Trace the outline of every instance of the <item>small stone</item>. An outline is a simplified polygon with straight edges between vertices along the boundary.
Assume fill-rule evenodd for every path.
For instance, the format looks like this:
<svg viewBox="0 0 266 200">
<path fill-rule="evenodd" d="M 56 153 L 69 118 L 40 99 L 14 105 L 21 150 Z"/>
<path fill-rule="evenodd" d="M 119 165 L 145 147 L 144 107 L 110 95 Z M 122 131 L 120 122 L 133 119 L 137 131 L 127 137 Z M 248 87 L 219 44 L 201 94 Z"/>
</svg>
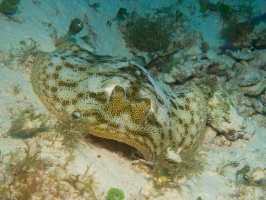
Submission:
<svg viewBox="0 0 266 200">
<path fill-rule="evenodd" d="M 241 113 L 241 115 L 247 117 L 252 116 L 255 112 L 253 108 L 249 107 L 247 107 L 245 111 Z"/>
<path fill-rule="evenodd" d="M 164 74 L 163 81 L 167 83 L 173 83 L 176 81 L 183 83 L 192 77 L 204 77 L 202 76 L 206 75 L 207 69 L 210 64 L 209 61 L 205 60 L 195 61 L 196 60 L 191 60 L 184 63 L 175 65 L 169 73 Z"/>
<path fill-rule="evenodd" d="M 233 104 L 229 94 L 224 91 L 216 91 L 211 99 L 209 99 L 208 104 L 208 124 L 220 133 L 221 133 L 226 136 L 228 140 L 234 141 L 240 138 L 248 139 L 251 138 L 254 133 L 255 129 L 255 128 L 252 122 L 249 118 L 242 117 L 237 111 Z"/>
<path fill-rule="evenodd" d="M 266 79 L 264 78 L 257 84 L 252 86 L 242 87 L 241 86 L 241 91 L 245 94 L 249 95 L 250 96 L 256 96 L 262 93 L 263 91 L 266 87 Z"/>
<path fill-rule="evenodd" d="M 227 55 L 226 54 L 218 55 L 214 52 L 210 50 L 205 54 L 207 58 L 211 61 L 217 62 L 221 64 L 219 65 L 225 65 L 226 67 L 226 69 L 231 69 L 233 65 L 235 62 L 236 61 Z"/>
<path fill-rule="evenodd" d="M 265 49 L 263 50 L 258 51 L 258 53 L 255 59 L 252 60 L 247 63 L 252 67 L 257 68 L 263 69 L 262 68 L 266 66 L 266 51 Z"/>
<path fill-rule="evenodd" d="M 202 44 L 203 52 L 206 52 L 210 50 L 209 44 L 208 43 L 204 41 Z"/>
<path fill-rule="evenodd" d="M 244 60 L 248 61 L 254 59 L 256 54 L 257 53 L 251 52 L 236 51 L 226 50 L 226 54 L 233 58 L 237 60 Z"/>
<path fill-rule="evenodd" d="M 217 131 L 211 127 L 210 126 L 206 126 L 206 127 L 203 140 L 203 144 L 208 145 L 212 144 L 213 143 L 216 136 L 217 135 Z"/>
<path fill-rule="evenodd" d="M 258 167 L 255 169 L 254 170 L 251 175 L 250 178 L 251 183 L 254 183 L 252 184 L 260 182 L 261 180 L 266 178 L 265 174 L 265 170 L 260 167 Z"/>
<path fill-rule="evenodd" d="M 238 85 L 242 87 L 255 85 L 258 84 L 263 77 L 259 70 L 255 68 L 249 67 L 246 62 L 241 63 L 243 64 L 237 63 L 236 62 L 234 66 L 236 69 L 236 78 Z"/>
<path fill-rule="evenodd" d="M 263 102 L 257 101 L 255 101 L 253 107 L 254 105 L 254 107 L 257 112 L 262 114 L 263 112 L 264 107 L 262 103 Z"/>
<path fill-rule="evenodd" d="M 192 46 L 191 48 L 184 52 L 185 60 L 187 61 L 191 60 L 195 60 L 197 57 L 197 56 L 202 54 L 203 53 L 200 47 L 198 46 Z"/>
<path fill-rule="evenodd" d="M 261 102 L 266 106 L 266 92 L 265 90 L 264 95 L 263 93 L 260 97 Z"/>
<path fill-rule="evenodd" d="M 264 115 L 260 114 L 254 114 L 256 115 L 252 115 L 252 120 L 256 122 L 256 124 L 257 124 L 262 127 L 266 128 L 266 117 Z"/>
</svg>

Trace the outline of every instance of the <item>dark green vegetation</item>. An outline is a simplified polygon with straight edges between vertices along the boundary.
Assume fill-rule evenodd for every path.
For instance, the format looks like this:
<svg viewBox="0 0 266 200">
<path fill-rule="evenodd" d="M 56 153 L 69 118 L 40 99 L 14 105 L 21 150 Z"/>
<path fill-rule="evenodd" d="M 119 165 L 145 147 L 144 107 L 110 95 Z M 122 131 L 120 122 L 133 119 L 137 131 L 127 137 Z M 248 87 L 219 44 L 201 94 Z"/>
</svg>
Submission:
<svg viewBox="0 0 266 200">
<path fill-rule="evenodd" d="M 247 48 L 251 47 L 252 43 L 252 40 L 257 37 L 254 34 L 254 32 L 255 26 L 250 23 L 250 20 L 253 15 L 254 18 L 253 5 L 248 3 L 249 2 L 243 2 L 242 4 L 236 7 L 232 8 L 229 5 L 222 3 L 219 4 L 219 12 L 221 17 L 223 21 L 223 27 L 220 32 L 221 37 L 225 39 L 226 41 L 232 45 L 232 49 L 238 50 L 237 49 Z"/>
<path fill-rule="evenodd" d="M 159 51 L 166 52 L 167 48 L 175 41 L 174 36 L 178 29 L 180 25 L 180 23 L 184 17 L 183 13 L 178 9 L 176 4 L 172 4 L 174 5 L 167 6 L 160 8 L 154 9 L 153 13 L 139 15 L 133 12 L 123 24 L 124 28 L 123 29 L 124 38 L 129 46 L 132 48 L 135 48 L 141 51 L 148 52 L 150 53 Z"/>
<path fill-rule="evenodd" d="M 20 4 L 20 0 L 3 0 L 1 4 L 0 5 L 0 13 L 7 14 L 5 15 L 10 15 L 15 14 L 18 8 L 17 9 L 19 2 Z"/>
<path fill-rule="evenodd" d="M 153 52 L 161 50 L 165 51 L 171 42 L 171 35 L 174 28 L 174 24 L 169 20 L 167 16 L 155 16 L 146 14 L 145 16 L 140 16 L 132 18 L 127 22 L 127 27 L 124 34 L 125 39 L 129 45 L 143 51 L 149 52 Z"/>
<path fill-rule="evenodd" d="M 219 12 L 220 16 L 223 21 L 223 27 L 220 32 L 221 37 L 231 44 L 232 48 L 236 50 L 241 49 L 246 47 L 250 47 L 254 36 L 254 26 L 250 23 L 250 19 L 254 16 L 253 8 L 253 4 L 247 1 L 242 1 L 244 2 L 237 6 L 231 6 L 227 4 L 222 1 L 218 1 L 216 4 L 212 3 L 208 0 L 200 0 L 200 11 L 206 16 L 211 12 Z"/>
<path fill-rule="evenodd" d="M 202 0 L 198 1 L 200 2 L 200 10 L 202 13 L 206 13 L 208 10 L 213 11 L 217 11 L 218 9 L 217 5 L 212 3 L 208 0 Z"/>
<path fill-rule="evenodd" d="M 237 43 L 241 43 L 245 42 L 250 39 L 251 34 L 253 33 L 254 27 L 249 24 L 249 22 L 240 22 L 236 19 L 234 19 L 228 21 L 225 26 L 220 32 L 222 37 L 225 38 L 228 42 Z"/>
<path fill-rule="evenodd" d="M 219 12 L 222 18 L 225 17 L 227 16 L 225 15 L 232 13 L 234 10 L 227 4 L 221 1 L 219 1 L 215 4 L 211 2 L 208 0 L 201 0 L 199 1 L 200 5 L 200 11 L 205 17 L 208 13 L 206 12 Z"/>
<path fill-rule="evenodd" d="M 211 2 L 208 0 L 201 0 L 199 1 L 200 5 L 200 10 L 203 14 L 204 16 L 208 15 L 208 12 L 218 12 L 223 20 L 228 20 L 233 18 L 239 15 L 247 20 L 253 15 L 253 5 L 247 1 L 243 1 L 243 3 L 237 6 L 232 7 L 228 4 L 223 2 L 224 1 L 219 1 L 215 4 Z"/>
</svg>

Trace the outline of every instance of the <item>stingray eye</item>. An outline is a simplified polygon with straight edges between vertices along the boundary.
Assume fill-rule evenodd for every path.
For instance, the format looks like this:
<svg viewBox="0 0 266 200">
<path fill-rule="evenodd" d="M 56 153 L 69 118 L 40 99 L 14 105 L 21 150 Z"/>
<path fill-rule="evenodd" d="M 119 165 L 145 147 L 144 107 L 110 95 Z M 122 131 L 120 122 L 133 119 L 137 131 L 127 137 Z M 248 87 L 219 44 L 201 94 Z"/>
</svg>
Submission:
<svg viewBox="0 0 266 200">
<path fill-rule="evenodd" d="M 125 92 L 124 88 L 118 85 L 116 85 L 113 90 L 112 93 L 112 95 L 120 95 L 125 96 Z"/>
<path fill-rule="evenodd" d="M 74 111 L 72 114 L 73 119 L 79 119 L 81 117 L 81 113 L 78 111 Z"/>
</svg>

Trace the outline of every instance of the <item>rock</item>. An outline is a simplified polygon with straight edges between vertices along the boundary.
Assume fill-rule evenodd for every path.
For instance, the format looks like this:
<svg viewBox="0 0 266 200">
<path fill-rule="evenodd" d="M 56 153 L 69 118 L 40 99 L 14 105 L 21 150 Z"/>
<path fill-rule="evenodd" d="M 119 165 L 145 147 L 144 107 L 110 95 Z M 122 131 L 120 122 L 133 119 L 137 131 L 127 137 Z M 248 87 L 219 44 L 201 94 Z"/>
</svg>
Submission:
<svg viewBox="0 0 266 200">
<path fill-rule="evenodd" d="M 253 107 L 252 106 L 252 102 L 251 102 L 249 97 L 246 96 L 242 93 L 236 91 L 232 93 L 230 93 L 230 99 L 231 99 L 234 106 L 237 110 L 237 111 L 241 116 L 246 117 L 253 115 L 255 112 Z"/>
<path fill-rule="evenodd" d="M 173 76 L 167 73 L 163 74 L 162 73 L 163 80 L 164 82 L 170 84 L 175 82 L 176 80 Z M 172 70 L 177 71 L 175 69 Z M 173 72 L 176 73 L 178 72 Z"/>
<path fill-rule="evenodd" d="M 266 116 L 265 116 L 261 114 L 255 114 L 257 115 L 252 115 L 252 120 L 256 122 L 259 126 L 266 128 Z"/>
<path fill-rule="evenodd" d="M 218 55 L 214 52 L 210 50 L 204 55 L 210 60 L 208 61 L 212 61 L 212 65 L 209 66 L 208 71 L 209 74 L 214 74 L 218 76 L 226 76 L 227 78 L 231 78 L 235 76 L 235 75 L 232 69 L 233 65 L 235 62 L 232 58 L 225 54 L 219 55 Z"/>
<path fill-rule="evenodd" d="M 176 81 L 183 83 L 192 77 L 201 77 L 205 75 L 208 67 L 210 64 L 210 62 L 206 60 L 194 61 L 196 60 L 191 60 L 184 63 L 175 65 L 169 73 L 163 75 L 163 81 L 167 83 L 172 83 Z"/>
<path fill-rule="evenodd" d="M 254 133 L 255 128 L 252 122 L 249 118 L 245 118 L 239 115 L 239 114 L 236 109 L 233 105 L 229 96 L 225 91 L 217 91 L 216 93 L 215 91 L 213 98 L 210 99 L 208 103 L 208 119 L 207 121 L 209 125 L 219 132 L 223 134 L 230 140 L 235 140 L 239 138 L 242 138 L 249 139 Z"/>
<path fill-rule="evenodd" d="M 260 97 L 262 103 L 266 106 L 266 92 L 265 90 L 264 95 L 263 93 Z"/>
<path fill-rule="evenodd" d="M 185 60 L 189 61 L 190 60 L 195 60 L 197 57 L 198 56 L 202 54 L 203 53 L 200 47 L 201 46 L 197 46 L 195 45 L 193 46 L 186 51 L 184 52 Z"/>
<path fill-rule="evenodd" d="M 252 105 L 254 107 L 255 111 L 262 114 L 263 112 L 264 107 L 262 102 L 259 101 L 254 98 L 251 99 Z"/>
<path fill-rule="evenodd" d="M 213 143 L 215 138 L 217 134 L 217 131 L 211 127 L 210 126 L 206 126 L 203 140 L 203 144 L 208 145 L 212 144 Z"/>
<path fill-rule="evenodd" d="M 223 146 L 230 147 L 232 144 L 232 142 L 227 140 L 227 138 L 223 135 L 216 137 L 214 141 L 215 146 Z"/>
<path fill-rule="evenodd" d="M 202 46 L 203 52 L 206 52 L 210 50 L 209 44 L 205 41 L 202 43 Z"/>
<path fill-rule="evenodd" d="M 235 59 L 238 60 L 244 60 L 248 61 L 254 59 L 256 55 L 256 52 L 252 51 L 254 52 L 236 51 L 226 50 L 226 54 L 230 56 L 230 57 Z"/>
<path fill-rule="evenodd" d="M 266 87 L 266 80 L 264 77 L 258 84 L 251 86 L 246 87 L 242 87 L 241 90 L 244 94 L 246 94 L 250 96 L 257 96 L 263 92 L 263 91 Z"/>
<path fill-rule="evenodd" d="M 266 176 L 265 169 L 260 168 L 262 167 L 257 167 L 257 169 L 256 167 L 249 178 L 252 184 L 259 184 L 259 182 L 264 181 L 265 183 L 266 179 Z"/>
<path fill-rule="evenodd" d="M 244 112 L 241 113 L 241 115 L 245 117 L 249 117 L 253 115 L 254 113 L 255 115 L 255 110 L 251 107 L 247 107 Z"/>
<path fill-rule="evenodd" d="M 249 66 L 256 68 L 260 68 L 261 69 L 266 66 L 266 51 L 265 49 L 263 50 L 256 51 L 258 52 L 255 58 L 252 60 L 248 62 Z"/>
<path fill-rule="evenodd" d="M 209 50 L 211 51 L 209 51 L 205 54 L 207 58 L 211 61 L 217 62 L 226 67 L 226 69 L 231 69 L 233 65 L 235 62 L 236 61 L 227 55 L 226 54 L 218 55 L 213 51 Z"/>
<path fill-rule="evenodd" d="M 247 66 L 249 65 L 245 62 L 241 63 L 236 63 L 235 62 L 234 67 L 236 71 L 236 80 L 239 86 L 243 87 L 246 86 L 250 86 L 258 84 L 263 77 L 263 76 L 258 69 Z"/>
</svg>

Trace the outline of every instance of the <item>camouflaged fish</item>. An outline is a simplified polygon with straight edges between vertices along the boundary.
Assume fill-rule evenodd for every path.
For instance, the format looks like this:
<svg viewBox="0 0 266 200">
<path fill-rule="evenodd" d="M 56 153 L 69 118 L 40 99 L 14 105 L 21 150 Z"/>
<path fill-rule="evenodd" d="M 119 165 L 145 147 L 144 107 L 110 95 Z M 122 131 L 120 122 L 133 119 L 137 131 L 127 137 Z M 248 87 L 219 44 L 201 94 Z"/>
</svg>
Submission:
<svg viewBox="0 0 266 200">
<path fill-rule="evenodd" d="M 89 133 L 98 137 L 110 139 L 125 143 L 136 148 L 144 157 L 147 161 L 153 161 L 167 149 L 174 151 L 197 149 L 202 140 L 203 133 L 206 123 L 207 112 L 205 99 L 199 88 L 193 84 L 186 85 L 183 92 L 175 92 L 169 89 L 162 90 L 157 84 L 146 69 L 131 60 L 108 56 L 100 56 L 82 48 L 78 45 L 73 43 L 65 43 L 60 46 L 54 51 L 50 53 L 42 53 L 37 56 L 31 75 L 31 81 L 34 90 L 41 101 L 54 116 L 59 119 L 63 115 L 71 120 L 77 116 L 85 122 Z"/>
</svg>

